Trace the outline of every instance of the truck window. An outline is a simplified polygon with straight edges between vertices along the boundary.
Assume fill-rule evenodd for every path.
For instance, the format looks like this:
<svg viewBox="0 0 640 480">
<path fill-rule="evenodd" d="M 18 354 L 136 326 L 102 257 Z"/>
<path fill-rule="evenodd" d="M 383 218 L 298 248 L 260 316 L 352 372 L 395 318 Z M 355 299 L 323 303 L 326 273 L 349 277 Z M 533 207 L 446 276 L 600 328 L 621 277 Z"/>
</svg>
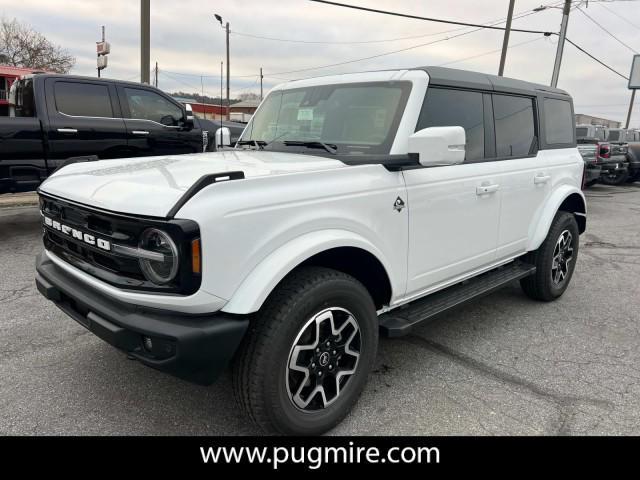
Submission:
<svg viewBox="0 0 640 480">
<path fill-rule="evenodd" d="M 15 96 L 13 100 L 15 102 L 14 109 L 14 113 L 15 117 L 35 117 L 36 115 L 33 79 L 27 78 L 28 79 L 18 80 L 12 85 L 10 97 Z"/>
<path fill-rule="evenodd" d="M 124 88 L 126 98 L 129 108 L 130 118 L 135 119 L 142 119 L 156 122 L 166 126 L 178 126 L 183 117 L 183 113 L 182 109 L 162 96 L 154 92 L 147 90 L 132 88 Z"/>
<path fill-rule="evenodd" d="M 581 138 L 587 137 L 588 133 L 588 128 L 586 127 L 577 127 L 576 130 L 576 137 Z"/>
<path fill-rule="evenodd" d="M 438 126 L 462 126 L 466 133 L 466 150 L 465 161 L 474 161 L 483 159 L 485 154 L 484 135 L 484 117 L 483 96 L 481 92 L 430 87 L 427 92 L 418 121 L 417 130 Z"/>
<path fill-rule="evenodd" d="M 547 144 L 573 144 L 573 139 L 572 131 L 574 123 L 570 102 L 566 100 L 553 99 L 549 98 L 544 98 L 544 113 L 545 139 Z"/>
<path fill-rule="evenodd" d="M 496 157 L 526 156 L 535 153 L 537 146 L 533 100 L 532 98 L 506 95 L 494 94 L 493 99 L 496 141 Z"/>
<path fill-rule="evenodd" d="M 55 82 L 54 93 L 57 111 L 64 114 L 73 116 L 96 117 L 114 117 L 108 89 L 107 85 L 75 82 L 59 82 Z"/>
<path fill-rule="evenodd" d="M 618 130 L 610 130 L 608 134 L 608 136 L 607 140 L 610 141 L 619 141 L 620 137 L 620 131 Z"/>
</svg>

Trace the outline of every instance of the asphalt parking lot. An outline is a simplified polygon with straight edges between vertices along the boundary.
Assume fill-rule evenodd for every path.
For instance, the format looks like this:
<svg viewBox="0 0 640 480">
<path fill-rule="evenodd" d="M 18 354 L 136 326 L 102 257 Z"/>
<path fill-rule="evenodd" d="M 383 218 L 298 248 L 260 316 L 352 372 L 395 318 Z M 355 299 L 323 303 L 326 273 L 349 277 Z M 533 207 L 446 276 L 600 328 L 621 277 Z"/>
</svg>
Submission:
<svg viewBox="0 0 640 480">
<path fill-rule="evenodd" d="M 587 192 L 589 213 L 587 233 L 582 236 L 578 266 L 570 288 L 558 302 L 548 304 L 529 301 L 516 285 L 459 309 L 453 314 L 418 329 L 406 338 L 381 341 L 376 369 L 358 405 L 333 434 L 485 435 L 516 434 L 529 435 L 640 434 L 640 184 L 618 187 L 595 186 Z M 211 387 L 195 386 L 139 365 L 86 331 L 39 295 L 34 284 L 34 257 L 41 249 L 38 209 L 32 206 L 0 209 L 0 429 L 0 434 L 155 434 L 216 435 L 257 433 L 233 402 L 228 374 Z"/>
</svg>

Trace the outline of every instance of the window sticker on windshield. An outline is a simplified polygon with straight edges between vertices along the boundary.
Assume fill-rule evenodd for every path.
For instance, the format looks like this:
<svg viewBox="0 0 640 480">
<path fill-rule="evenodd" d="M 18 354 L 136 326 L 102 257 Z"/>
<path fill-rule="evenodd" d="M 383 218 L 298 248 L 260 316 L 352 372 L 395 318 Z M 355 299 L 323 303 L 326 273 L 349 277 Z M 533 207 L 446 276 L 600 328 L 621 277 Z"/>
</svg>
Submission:
<svg viewBox="0 0 640 480">
<path fill-rule="evenodd" d="M 298 109 L 297 118 L 298 121 L 312 121 L 313 119 L 313 108 L 300 108 L 302 109 Z"/>
</svg>

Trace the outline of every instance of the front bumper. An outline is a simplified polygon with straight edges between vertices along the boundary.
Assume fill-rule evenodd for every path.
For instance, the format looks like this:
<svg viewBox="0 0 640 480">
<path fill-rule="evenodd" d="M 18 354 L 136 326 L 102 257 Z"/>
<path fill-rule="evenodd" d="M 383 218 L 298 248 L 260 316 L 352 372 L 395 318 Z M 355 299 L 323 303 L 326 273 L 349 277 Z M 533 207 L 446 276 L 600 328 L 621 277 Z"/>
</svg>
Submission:
<svg viewBox="0 0 640 480">
<path fill-rule="evenodd" d="M 54 264 L 43 251 L 36 259 L 36 284 L 39 291 L 69 316 L 103 340 L 146 365 L 196 383 L 211 384 L 226 367 L 234 354 L 248 327 L 248 319 L 227 314 L 192 315 L 155 309 L 149 309 L 116 301 L 103 295 L 74 278 Z M 151 349 L 145 343 L 144 337 L 151 339 Z"/>
</svg>

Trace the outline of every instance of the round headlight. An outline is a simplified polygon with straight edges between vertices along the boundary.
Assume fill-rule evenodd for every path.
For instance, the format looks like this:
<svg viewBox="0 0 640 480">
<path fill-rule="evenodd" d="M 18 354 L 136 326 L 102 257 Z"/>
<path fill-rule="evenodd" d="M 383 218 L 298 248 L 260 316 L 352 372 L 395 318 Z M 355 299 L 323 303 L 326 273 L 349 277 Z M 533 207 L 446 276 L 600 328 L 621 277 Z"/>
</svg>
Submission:
<svg viewBox="0 0 640 480">
<path fill-rule="evenodd" d="M 143 232 L 140 242 L 140 248 L 152 252 L 163 254 L 163 260 L 156 260 L 145 258 L 141 258 L 139 262 L 143 273 L 147 279 L 155 284 L 162 285 L 168 283 L 175 278 L 178 270 L 178 265 L 179 261 L 177 248 L 171 237 L 162 231 L 151 227 Z"/>
</svg>

